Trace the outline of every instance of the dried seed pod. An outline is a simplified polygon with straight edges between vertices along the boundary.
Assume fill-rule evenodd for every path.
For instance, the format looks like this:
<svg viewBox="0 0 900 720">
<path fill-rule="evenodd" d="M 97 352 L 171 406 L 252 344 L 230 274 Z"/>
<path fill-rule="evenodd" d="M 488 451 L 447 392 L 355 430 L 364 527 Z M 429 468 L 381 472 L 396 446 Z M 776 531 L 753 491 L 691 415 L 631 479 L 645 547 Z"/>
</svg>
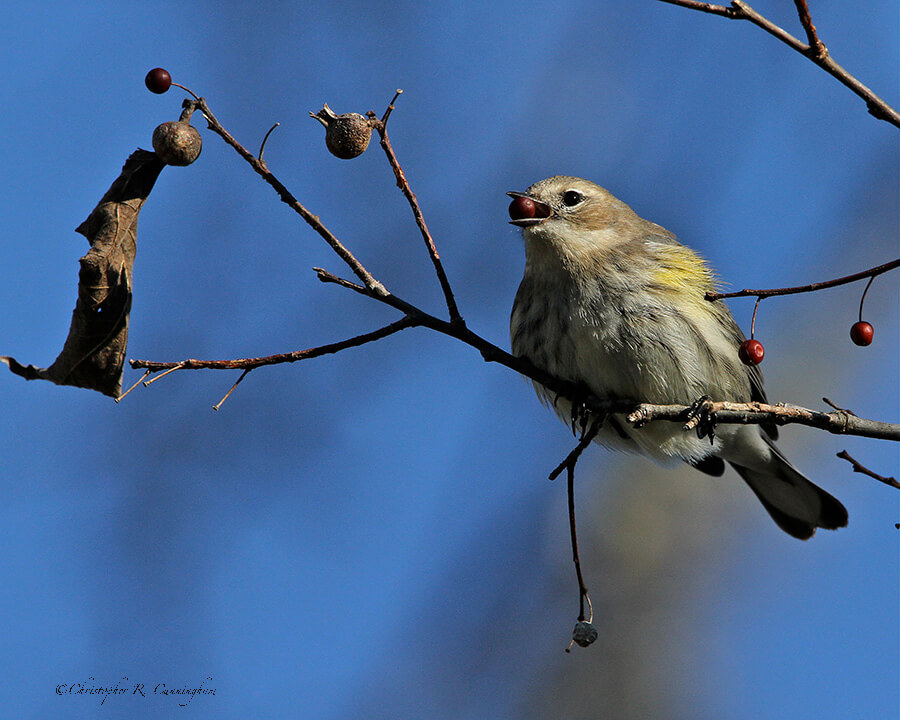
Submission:
<svg viewBox="0 0 900 720">
<path fill-rule="evenodd" d="M 586 647 L 593 643 L 598 638 L 598 632 L 590 622 L 584 621 L 577 621 L 573 631 L 573 641 L 581 647 Z"/>
<path fill-rule="evenodd" d="M 181 120 L 166 122 L 160 125 L 154 130 L 152 142 L 154 150 L 161 160 L 168 165 L 179 166 L 186 166 L 194 162 L 201 153 L 202 141 L 199 132 L 186 121 Z"/>
<path fill-rule="evenodd" d="M 326 146 L 331 153 L 340 159 L 352 159 L 362 154 L 367 148 L 370 141 L 372 128 L 371 122 L 365 117 L 357 113 L 335 114 L 326 103 L 318 113 L 309 112 L 309 115 L 319 121 L 326 129 Z"/>
</svg>

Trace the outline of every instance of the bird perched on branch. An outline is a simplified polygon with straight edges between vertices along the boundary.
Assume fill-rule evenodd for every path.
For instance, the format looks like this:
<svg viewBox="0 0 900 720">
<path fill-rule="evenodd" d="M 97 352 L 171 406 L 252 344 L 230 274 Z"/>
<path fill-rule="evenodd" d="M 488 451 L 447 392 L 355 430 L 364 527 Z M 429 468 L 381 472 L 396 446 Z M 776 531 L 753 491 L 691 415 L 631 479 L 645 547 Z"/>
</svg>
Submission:
<svg viewBox="0 0 900 720">
<path fill-rule="evenodd" d="M 591 181 L 558 175 L 534 184 L 524 192 L 509 192 L 511 223 L 523 229 L 526 257 L 525 271 L 515 299 L 511 319 L 512 351 L 555 377 L 586 390 L 599 399 L 624 399 L 660 404 L 691 405 L 701 398 L 735 402 L 766 401 L 759 366 L 743 364 L 737 354 L 744 337 L 724 303 L 705 301 L 704 294 L 715 289 L 713 275 L 703 259 L 664 228 L 641 218 L 627 205 Z M 819 528 L 834 529 L 847 525 L 848 513 L 839 501 L 804 477 L 775 446 L 777 427 L 733 424 L 717 426 L 713 441 L 683 430 L 678 423 L 656 421 L 643 427 L 632 427 L 621 414 L 607 417 L 595 440 L 609 447 L 642 453 L 657 460 L 680 459 L 709 474 L 722 475 L 727 461 L 749 485 L 779 527 L 796 538 L 807 539 Z M 572 403 L 535 382 L 537 393 L 567 422 L 572 422 Z"/>
</svg>

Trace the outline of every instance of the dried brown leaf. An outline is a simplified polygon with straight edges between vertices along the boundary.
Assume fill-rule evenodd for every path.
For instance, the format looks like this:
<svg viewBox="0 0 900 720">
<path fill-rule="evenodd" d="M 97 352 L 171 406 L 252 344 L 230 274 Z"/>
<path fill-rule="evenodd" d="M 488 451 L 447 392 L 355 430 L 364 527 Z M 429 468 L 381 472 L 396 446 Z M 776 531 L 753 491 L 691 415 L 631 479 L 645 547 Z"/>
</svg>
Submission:
<svg viewBox="0 0 900 720">
<path fill-rule="evenodd" d="M 55 362 L 48 368 L 39 368 L 33 365 L 23 365 L 11 357 L 0 356 L 0 361 L 6 363 L 12 372 L 28 380 L 43 379 L 62 385 L 71 385 L 95 390 L 113 397 L 120 396 L 132 295 L 132 275 L 135 256 L 138 215 L 164 165 L 154 153 L 138 149 L 127 160 L 119 176 L 89 216 L 76 230 L 90 240 L 91 248 L 80 260 L 78 296 L 66 342 Z"/>
</svg>

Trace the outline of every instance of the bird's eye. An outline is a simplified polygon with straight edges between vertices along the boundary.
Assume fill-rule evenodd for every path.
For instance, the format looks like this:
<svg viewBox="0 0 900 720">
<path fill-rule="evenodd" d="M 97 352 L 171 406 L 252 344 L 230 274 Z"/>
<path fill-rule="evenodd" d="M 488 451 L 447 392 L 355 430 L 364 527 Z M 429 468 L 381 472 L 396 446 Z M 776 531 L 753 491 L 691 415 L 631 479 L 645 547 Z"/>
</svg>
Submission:
<svg viewBox="0 0 900 720">
<path fill-rule="evenodd" d="M 568 207 L 573 207 L 581 203 L 584 199 L 584 195 L 578 191 L 572 190 L 567 190 L 563 196 L 563 204 Z"/>
</svg>

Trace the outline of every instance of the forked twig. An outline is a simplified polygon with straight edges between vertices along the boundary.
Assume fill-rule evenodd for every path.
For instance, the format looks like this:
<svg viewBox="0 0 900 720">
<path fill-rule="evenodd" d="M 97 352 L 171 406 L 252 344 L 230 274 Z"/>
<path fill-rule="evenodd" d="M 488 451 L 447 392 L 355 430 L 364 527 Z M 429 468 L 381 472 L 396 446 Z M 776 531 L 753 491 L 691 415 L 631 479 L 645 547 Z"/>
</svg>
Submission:
<svg viewBox="0 0 900 720">
<path fill-rule="evenodd" d="M 265 163 L 251 153 L 232 136 L 219 122 L 210 109 L 204 98 L 198 98 L 194 103 L 206 118 L 209 129 L 216 133 L 242 157 L 278 194 L 280 199 L 304 219 L 328 244 L 335 252 L 373 293 L 387 293 L 382 284 L 376 280 L 354 256 L 321 221 L 318 216 L 313 214 L 300 203 L 269 169 Z"/>
<path fill-rule="evenodd" d="M 833 60 L 824 44 L 819 39 L 809 14 L 806 0 L 795 0 L 799 16 L 811 44 L 806 44 L 760 14 L 741 0 L 732 0 L 730 7 L 692 0 L 661 0 L 659 1 L 736 20 L 748 20 L 805 56 L 839 81 L 864 100 L 871 115 L 900 128 L 900 114 L 884 100 Z"/>
<path fill-rule="evenodd" d="M 812 21 L 807 2 L 807 0 L 795 0 L 795 4 L 797 8 L 799 19 L 805 30 L 807 35 L 808 44 L 817 57 L 823 56 L 828 51 L 818 36 L 816 28 Z"/>
</svg>

